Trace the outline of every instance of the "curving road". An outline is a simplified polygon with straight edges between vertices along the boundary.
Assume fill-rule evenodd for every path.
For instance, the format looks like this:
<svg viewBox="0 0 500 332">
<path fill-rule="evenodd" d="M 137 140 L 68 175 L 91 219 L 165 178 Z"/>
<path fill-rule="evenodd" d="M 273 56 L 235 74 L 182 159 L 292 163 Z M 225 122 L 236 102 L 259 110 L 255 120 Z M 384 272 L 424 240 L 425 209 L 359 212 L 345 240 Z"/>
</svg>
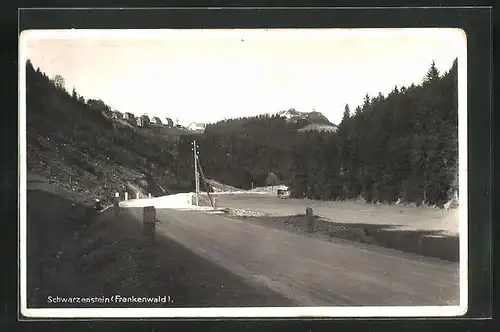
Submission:
<svg viewBox="0 0 500 332">
<path fill-rule="evenodd" d="M 194 211 L 179 211 L 168 209 L 157 209 L 157 231 L 179 243 L 196 253 L 216 263 L 251 282 L 261 284 L 279 292 L 303 306 L 380 305 L 458 305 L 459 297 L 459 275 L 458 264 L 405 253 L 398 251 L 341 240 L 331 243 L 277 229 L 273 229 L 206 212 Z M 142 218 L 142 208 L 127 208 L 140 222 Z"/>
</svg>

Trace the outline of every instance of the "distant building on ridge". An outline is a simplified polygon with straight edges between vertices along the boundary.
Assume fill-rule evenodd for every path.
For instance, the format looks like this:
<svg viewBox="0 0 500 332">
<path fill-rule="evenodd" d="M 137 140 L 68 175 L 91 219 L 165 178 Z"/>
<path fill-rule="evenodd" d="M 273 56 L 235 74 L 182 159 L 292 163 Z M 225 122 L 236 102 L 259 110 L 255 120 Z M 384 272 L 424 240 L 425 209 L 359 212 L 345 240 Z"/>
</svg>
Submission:
<svg viewBox="0 0 500 332">
<path fill-rule="evenodd" d="M 112 118 L 115 119 L 123 119 L 123 114 L 121 112 L 117 111 L 113 111 Z"/>
<path fill-rule="evenodd" d="M 132 113 L 128 112 L 126 112 L 125 114 L 124 112 L 123 118 L 124 120 L 133 121 L 134 121 L 135 117 Z"/>
<path fill-rule="evenodd" d="M 174 126 L 173 121 L 171 118 L 166 117 L 166 119 L 165 117 L 166 121 L 165 125 L 168 127 L 172 127 Z"/>
<path fill-rule="evenodd" d="M 153 117 L 150 122 L 152 124 L 158 125 L 162 125 L 162 122 L 159 117 Z"/>
<path fill-rule="evenodd" d="M 148 116 L 147 115 L 143 115 L 137 118 L 137 126 L 142 127 L 146 127 L 150 124 L 150 120 Z"/>
<path fill-rule="evenodd" d="M 206 124 L 202 123 L 192 122 L 187 126 L 187 129 L 194 131 L 204 131 L 206 127 Z"/>
</svg>

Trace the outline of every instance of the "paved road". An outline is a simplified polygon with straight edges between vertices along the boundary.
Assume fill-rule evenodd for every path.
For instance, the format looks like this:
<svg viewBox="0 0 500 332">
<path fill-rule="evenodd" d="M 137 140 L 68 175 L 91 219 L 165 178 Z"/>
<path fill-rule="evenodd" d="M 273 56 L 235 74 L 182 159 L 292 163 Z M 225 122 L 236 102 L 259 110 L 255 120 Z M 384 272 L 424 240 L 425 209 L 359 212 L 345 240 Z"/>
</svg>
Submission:
<svg viewBox="0 0 500 332">
<path fill-rule="evenodd" d="M 298 305 L 308 306 L 373 305 L 458 305 L 459 293 L 458 264 L 403 253 L 398 251 L 339 240 L 335 244 L 301 235 L 248 223 L 223 216 L 197 211 L 178 211 L 167 209 L 157 209 L 157 218 L 162 222 L 157 225 L 157 231 L 182 244 L 194 252 L 253 282 L 265 285 L 296 301 Z M 138 220 L 142 219 L 140 207 L 126 209 L 136 216 Z"/>
</svg>

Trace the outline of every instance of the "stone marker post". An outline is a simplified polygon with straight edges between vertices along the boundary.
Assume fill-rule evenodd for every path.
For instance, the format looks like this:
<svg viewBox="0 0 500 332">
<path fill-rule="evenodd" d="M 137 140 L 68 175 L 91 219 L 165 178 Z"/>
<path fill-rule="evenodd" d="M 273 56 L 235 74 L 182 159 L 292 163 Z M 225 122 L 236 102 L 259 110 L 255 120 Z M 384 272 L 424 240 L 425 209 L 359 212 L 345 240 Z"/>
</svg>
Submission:
<svg viewBox="0 0 500 332">
<path fill-rule="evenodd" d="M 128 201 L 128 192 L 125 192 L 124 197 L 125 197 L 125 201 Z"/>
<path fill-rule="evenodd" d="M 154 242 L 155 236 L 156 214 L 155 207 L 153 206 L 148 206 L 143 208 L 143 236 L 147 241 Z"/>
<path fill-rule="evenodd" d="M 306 207 L 306 217 L 308 228 L 308 232 L 311 233 L 315 232 L 315 221 L 312 208 L 308 207 L 307 209 Z"/>
<path fill-rule="evenodd" d="M 115 216 L 119 216 L 120 211 L 119 202 L 120 202 L 119 195 L 117 192 L 113 201 L 113 207 Z"/>
<path fill-rule="evenodd" d="M 136 199 L 139 199 L 139 193 L 136 193 Z"/>
</svg>

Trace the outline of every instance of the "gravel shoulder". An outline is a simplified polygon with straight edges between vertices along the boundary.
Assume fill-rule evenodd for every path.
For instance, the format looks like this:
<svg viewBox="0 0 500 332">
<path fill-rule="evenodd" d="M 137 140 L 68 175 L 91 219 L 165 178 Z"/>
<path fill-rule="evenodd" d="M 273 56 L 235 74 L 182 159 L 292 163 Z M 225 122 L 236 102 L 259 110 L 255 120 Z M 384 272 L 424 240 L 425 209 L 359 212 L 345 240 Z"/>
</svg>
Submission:
<svg viewBox="0 0 500 332">
<path fill-rule="evenodd" d="M 453 209 L 448 211 L 441 209 L 422 206 L 418 207 L 396 204 L 371 204 L 354 201 L 321 201 L 305 199 L 281 199 L 273 195 L 240 194 L 238 195 L 218 195 L 217 200 L 218 207 L 250 210 L 264 213 L 270 216 L 290 216 L 304 214 L 307 207 L 311 207 L 314 213 L 326 221 L 336 223 L 369 224 L 385 226 L 400 230 L 411 231 L 431 231 L 445 235 L 458 236 L 459 230 L 459 209 Z"/>
<path fill-rule="evenodd" d="M 263 195 L 218 195 L 217 200 L 220 212 L 247 222 L 280 229 L 330 242 L 339 239 L 343 239 L 360 243 L 364 243 L 454 262 L 458 262 L 460 249 L 458 230 L 458 209 L 447 211 L 432 208 L 391 205 L 378 205 L 355 202 L 330 202 L 290 199 L 281 199 L 276 197 Z M 316 230 L 313 234 L 308 233 L 305 212 L 306 207 L 312 207 L 315 218 Z"/>
<path fill-rule="evenodd" d="M 379 246 L 425 256 L 432 257 L 453 262 L 459 262 L 459 237 L 439 234 L 432 231 L 419 231 L 395 230 L 383 225 L 346 223 L 335 223 L 325 220 L 318 216 L 314 216 L 316 228 L 314 233 L 309 233 L 307 221 L 305 215 L 282 216 L 260 216 L 255 213 L 250 212 L 248 216 L 240 210 L 235 211 L 229 210 L 228 214 L 235 218 L 243 221 L 277 229 L 283 229 L 290 232 L 330 242 L 334 242 L 339 239 Z"/>
</svg>

